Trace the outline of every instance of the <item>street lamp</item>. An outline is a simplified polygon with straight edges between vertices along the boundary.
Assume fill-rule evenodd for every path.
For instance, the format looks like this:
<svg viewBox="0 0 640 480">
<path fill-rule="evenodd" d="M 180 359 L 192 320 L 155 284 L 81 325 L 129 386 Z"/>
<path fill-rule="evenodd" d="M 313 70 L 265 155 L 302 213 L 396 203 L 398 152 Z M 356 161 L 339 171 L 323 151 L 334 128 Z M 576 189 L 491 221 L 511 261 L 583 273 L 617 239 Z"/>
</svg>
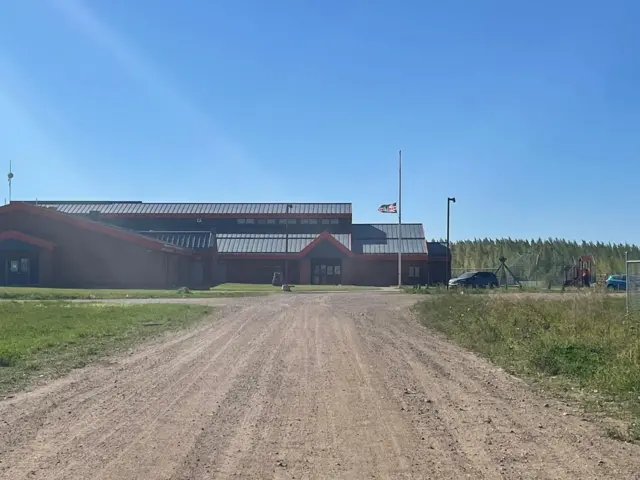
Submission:
<svg viewBox="0 0 640 480">
<path fill-rule="evenodd" d="M 455 197 L 447 197 L 447 215 L 446 238 L 446 277 L 445 275 L 446 283 L 446 288 L 449 289 L 449 282 L 451 269 L 450 266 L 450 207 L 451 203 L 455 203 L 456 201 Z"/>
<path fill-rule="evenodd" d="M 290 211 L 293 207 L 291 203 L 286 205 L 285 241 L 285 259 L 283 281 L 283 289 L 288 290 L 289 286 L 288 285 L 288 255 L 289 251 L 288 238 L 288 230 L 289 218 L 288 218 Z"/>
</svg>

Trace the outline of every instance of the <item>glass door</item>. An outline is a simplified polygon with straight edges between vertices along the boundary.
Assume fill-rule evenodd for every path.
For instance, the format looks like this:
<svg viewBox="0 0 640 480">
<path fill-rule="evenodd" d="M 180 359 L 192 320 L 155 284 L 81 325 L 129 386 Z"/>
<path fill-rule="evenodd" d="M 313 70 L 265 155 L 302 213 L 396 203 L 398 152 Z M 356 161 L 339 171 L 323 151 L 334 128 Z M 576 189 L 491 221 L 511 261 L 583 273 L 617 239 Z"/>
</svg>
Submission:
<svg viewBox="0 0 640 480">
<path fill-rule="evenodd" d="M 30 258 L 15 256 L 11 256 L 5 259 L 5 281 L 6 285 L 30 285 Z"/>
<path fill-rule="evenodd" d="M 312 274 L 311 283 L 315 285 L 337 285 L 341 283 L 341 260 L 324 259 L 320 260 L 312 260 Z"/>
</svg>

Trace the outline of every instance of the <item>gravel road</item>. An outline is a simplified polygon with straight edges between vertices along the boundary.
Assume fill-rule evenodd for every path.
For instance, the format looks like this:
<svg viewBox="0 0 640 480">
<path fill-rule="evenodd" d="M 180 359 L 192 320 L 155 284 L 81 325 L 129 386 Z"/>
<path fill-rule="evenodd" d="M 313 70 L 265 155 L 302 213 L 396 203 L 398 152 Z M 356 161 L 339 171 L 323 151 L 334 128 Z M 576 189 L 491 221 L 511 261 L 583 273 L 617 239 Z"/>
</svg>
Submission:
<svg viewBox="0 0 640 480">
<path fill-rule="evenodd" d="M 170 335 L 127 355 L 109 360 L 0 403 L 0 479 L 203 479 L 218 478 L 339 479 L 377 478 L 462 479 L 640 479 L 640 448 L 603 437 L 599 429 L 554 401 L 550 405 L 522 383 L 420 326 L 407 312 L 415 296 L 362 292 L 345 294 L 287 295 L 231 299 L 204 325 L 186 333 Z"/>
</svg>

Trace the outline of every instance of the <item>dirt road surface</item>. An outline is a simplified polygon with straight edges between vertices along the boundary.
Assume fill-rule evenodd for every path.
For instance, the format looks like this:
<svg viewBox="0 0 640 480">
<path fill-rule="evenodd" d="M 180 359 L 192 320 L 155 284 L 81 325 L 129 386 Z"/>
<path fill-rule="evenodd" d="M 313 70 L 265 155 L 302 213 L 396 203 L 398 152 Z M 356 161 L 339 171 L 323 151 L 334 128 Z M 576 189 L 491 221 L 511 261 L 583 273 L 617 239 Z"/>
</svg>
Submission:
<svg viewBox="0 0 640 480">
<path fill-rule="evenodd" d="M 82 370 L 0 403 L 0 479 L 203 479 L 216 478 L 339 479 L 380 478 L 457 479 L 640 479 L 640 448 L 603 437 L 599 429 L 561 405 L 533 394 L 527 386 L 418 325 L 407 311 L 415 296 L 366 293 L 298 295 L 237 299 L 227 303 L 205 325 L 189 332 L 170 336 L 125 355 Z"/>
</svg>

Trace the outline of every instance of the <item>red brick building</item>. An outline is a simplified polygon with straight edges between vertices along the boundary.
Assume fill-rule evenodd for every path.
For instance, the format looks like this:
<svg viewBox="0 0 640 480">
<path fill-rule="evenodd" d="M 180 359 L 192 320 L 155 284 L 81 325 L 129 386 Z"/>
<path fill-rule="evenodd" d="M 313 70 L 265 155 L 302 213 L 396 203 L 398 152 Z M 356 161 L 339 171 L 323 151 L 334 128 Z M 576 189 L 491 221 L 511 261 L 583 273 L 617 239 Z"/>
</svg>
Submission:
<svg viewBox="0 0 640 480">
<path fill-rule="evenodd" d="M 5 235 L 14 243 L 20 235 L 29 235 L 31 243 L 22 240 L 46 259 L 48 252 L 62 259 L 53 264 L 54 277 L 36 275 L 39 284 L 53 284 L 62 286 L 131 285 L 162 286 L 188 284 L 210 285 L 225 282 L 270 283 L 275 272 L 284 272 L 286 264 L 288 282 L 295 284 L 344 284 L 389 286 L 398 283 L 398 249 L 402 249 L 402 273 L 404 285 L 443 283 L 448 268 L 446 250 L 442 244 L 426 242 L 423 227 L 419 224 L 382 224 L 352 224 L 351 203 L 293 204 L 258 204 L 103 202 L 16 202 L 0 209 L 0 239 Z M 0 255 L 4 255 L 5 269 L 15 274 L 17 254 L 6 254 L 14 244 L 0 241 Z M 150 250 L 140 268 L 132 268 L 144 249 Z M 130 274 L 118 275 L 112 262 L 120 262 L 118 268 L 136 270 Z M 72 266 L 73 275 L 59 272 L 68 263 Z M 120 260 L 118 251 L 131 252 L 128 260 Z M 5 284 L 15 282 L 15 275 L 4 275 Z M 66 228 L 54 225 L 73 225 L 74 233 L 64 233 Z M 48 272 L 49 265 L 45 259 L 38 271 Z M 47 218 L 47 227 L 42 227 L 39 218 Z M 68 258 L 72 251 L 77 253 L 73 259 Z"/>
<path fill-rule="evenodd" d="M 176 246 L 116 227 L 36 206 L 15 202 L 0 208 L 0 285 L 30 285 L 77 288 L 172 288 L 188 285 L 195 287 L 209 286 L 216 260 L 215 246 L 197 251 Z"/>
</svg>

